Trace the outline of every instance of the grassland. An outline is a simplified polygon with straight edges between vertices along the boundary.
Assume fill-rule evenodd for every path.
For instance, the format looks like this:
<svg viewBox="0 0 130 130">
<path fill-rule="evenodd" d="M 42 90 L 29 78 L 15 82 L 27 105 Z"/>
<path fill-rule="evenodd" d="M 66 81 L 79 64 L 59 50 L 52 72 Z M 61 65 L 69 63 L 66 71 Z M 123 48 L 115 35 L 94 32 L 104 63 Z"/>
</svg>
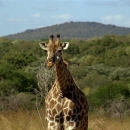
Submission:
<svg viewBox="0 0 130 130">
<path fill-rule="evenodd" d="M 46 130 L 46 124 L 44 118 L 44 111 L 40 111 L 40 114 L 43 118 L 43 122 L 44 128 L 42 125 L 41 119 L 40 119 L 38 114 L 37 111 L 18 111 L 16 112 L 12 112 L 0 113 L 0 130 Z M 89 130 L 129 130 L 130 126 L 130 118 L 112 118 L 104 117 L 97 115 L 96 115 L 92 114 L 94 115 L 89 115 Z"/>
</svg>

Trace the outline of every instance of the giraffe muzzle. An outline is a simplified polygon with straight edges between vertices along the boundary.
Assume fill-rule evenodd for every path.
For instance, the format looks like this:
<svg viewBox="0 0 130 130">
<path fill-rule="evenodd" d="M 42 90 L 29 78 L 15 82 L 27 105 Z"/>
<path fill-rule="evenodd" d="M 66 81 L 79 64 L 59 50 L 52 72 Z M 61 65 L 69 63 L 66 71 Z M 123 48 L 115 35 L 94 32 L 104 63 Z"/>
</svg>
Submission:
<svg viewBox="0 0 130 130">
<path fill-rule="evenodd" d="M 49 62 L 48 60 L 47 65 L 48 67 L 52 67 L 53 66 L 53 62 Z"/>
<path fill-rule="evenodd" d="M 48 61 L 47 59 L 47 65 L 48 67 L 52 67 L 54 63 L 54 60 L 53 59 L 49 59 Z"/>
</svg>

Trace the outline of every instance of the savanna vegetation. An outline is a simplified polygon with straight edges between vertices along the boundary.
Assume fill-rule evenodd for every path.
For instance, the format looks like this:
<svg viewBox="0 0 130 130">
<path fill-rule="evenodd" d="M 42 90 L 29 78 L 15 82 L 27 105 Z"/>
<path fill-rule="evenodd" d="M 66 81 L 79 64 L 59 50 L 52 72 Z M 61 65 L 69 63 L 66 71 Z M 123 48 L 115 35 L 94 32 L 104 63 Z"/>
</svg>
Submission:
<svg viewBox="0 0 130 130">
<path fill-rule="evenodd" d="M 22 110 L 16 112 L 12 111 L 14 112 L 3 113 L 0 113 L 0 130 L 45 130 L 47 129 L 46 124 L 44 118 L 45 114 L 44 111 L 41 110 L 39 111 L 42 117 L 42 122 L 40 119 L 37 112 L 35 111 L 20 111 Z M 130 118 L 110 118 L 105 116 L 97 115 L 89 115 L 89 129 L 87 130 L 129 130 L 130 126 Z"/>
<path fill-rule="evenodd" d="M 114 35 L 110 36 L 106 36 L 99 38 L 93 38 L 86 40 L 88 41 L 73 39 L 69 40 L 70 44 L 69 49 L 63 52 L 64 59 L 69 63 L 69 69 L 73 76 L 76 83 L 82 90 L 86 94 L 90 107 L 90 121 L 97 125 L 97 128 L 90 123 L 90 130 L 95 130 L 102 129 L 107 130 L 104 120 L 108 121 L 107 125 L 111 124 L 111 120 L 108 119 L 112 117 L 117 118 L 117 117 L 121 120 L 112 120 L 118 126 L 122 124 L 122 119 L 126 125 L 122 125 L 122 130 L 124 128 L 127 130 L 129 122 L 130 112 L 130 36 L 117 36 Z M 41 41 L 47 41 L 47 39 L 42 39 L 39 41 L 17 40 L 11 40 L 4 38 L 0 38 L 0 109 L 1 113 L 0 118 L 1 122 L 3 122 L 0 129 L 4 129 L 6 125 L 4 125 L 4 121 L 10 125 L 8 130 L 17 129 L 12 127 L 14 126 L 11 121 L 14 115 L 8 113 L 13 110 L 14 111 L 18 111 L 14 118 L 19 118 L 15 123 L 21 125 L 21 129 L 26 129 L 19 120 L 22 118 L 22 120 L 27 120 L 29 119 L 24 119 L 26 115 L 32 118 L 37 118 L 35 109 L 44 107 L 44 92 L 46 87 L 55 79 L 51 77 L 51 81 L 44 78 L 46 77 L 45 72 L 49 74 L 53 74 L 50 70 L 43 65 L 46 59 L 46 53 L 39 47 L 38 43 Z M 36 75 L 39 74 L 41 81 L 39 81 L 40 85 L 46 83 L 45 89 L 42 85 L 42 89 L 38 87 Z M 93 117 L 93 114 L 103 116 L 99 120 L 99 116 Z M 32 120 L 29 120 L 30 124 L 34 124 Z M 38 126 L 36 126 L 38 130 L 42 129 Z M 43 101 L 40 99 L 42 94 Z M 104 125 L 103 127 L 100 122 L 100 120 Z M 27 111 L 26 112 L 25 116 L 23 111 Z M 28 125 L 26 124 L 28 129 L 30 129 Z M 41 72 L 38 72 L 40 68 Z M 42 63 L 42 68 L 40 67 Z M 39 92 L 42 90 L 42 93 Z"/>
</svg>

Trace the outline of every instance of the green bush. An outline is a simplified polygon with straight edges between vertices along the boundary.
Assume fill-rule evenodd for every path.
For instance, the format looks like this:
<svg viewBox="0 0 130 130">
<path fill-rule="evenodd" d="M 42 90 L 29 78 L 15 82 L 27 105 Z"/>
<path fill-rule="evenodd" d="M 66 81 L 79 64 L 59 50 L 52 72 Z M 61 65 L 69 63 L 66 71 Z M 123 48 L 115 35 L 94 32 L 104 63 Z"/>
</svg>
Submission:
<svg viewBox="0 0 130 130">
<path fill-rule="evenodd" d="M 23 69 L 18 69 L 16 68 L 11 64 L 7 62 L 3 62 L 3 63 L 0 67 L 0 73 L 1 71 L 0 76 L 0 95 L 9 95 L 12 89 L 13 90 L 20 92 L 28 92 L 33 91 L 33 88 L 37 88 L 37 84 L 35 76 L 31 73 L 28 72 L 28 73 L 22 70 Z"/>
<path fill-rule="evenodd" d="M 95 107 L 101 107 L 105 108 L 106 107 L 110 107 L 107 105 L 111 105 L 107 103 L 110 101 L 119 100 L 122 95 L 125 99 L 130 98 L 130 92 L 129 88 L 126 84 L 122 84 L 116 83 L 118 84 L 114 83 L 116 84 L 110 84 L 100 87 L 94 92 L 89 96 L 89 100 L 90 106 Z"/>
</svg>

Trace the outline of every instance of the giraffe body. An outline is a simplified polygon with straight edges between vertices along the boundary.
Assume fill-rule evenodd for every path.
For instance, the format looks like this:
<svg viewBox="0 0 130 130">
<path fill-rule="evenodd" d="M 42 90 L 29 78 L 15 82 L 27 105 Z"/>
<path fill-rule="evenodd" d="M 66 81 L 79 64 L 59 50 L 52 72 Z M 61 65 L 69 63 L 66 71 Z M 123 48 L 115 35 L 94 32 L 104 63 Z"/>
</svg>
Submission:
<svg viewBox="0 0 130 130">
<path fill-rule="evenodd" d="M 59 42 L 59 36 L 57 36 L 57 40 L 54 44 L 51 40 L 53 47 L 50 49 L 49 47 L 48 50 L 53 50 L 53 57 L 51 52 L 48 52 L 48 55 L 49 54 L 47 59 L 48 61 L 48 66 L 50 66 L 54 64 L 49 61 L 54 62 L 55 66 L 56 74 L 56 78 L 54 83 L 48 94 L 45 99 L 46 109 L 46 117 L 48 126 L 48 130 L 88 130 L 88 104 L 86 98 L 84 94 L 76 85 L 71 75 L 71 74 L 67 68 L 66 64 L 63 59 L 61 55 L 61 51 L 59 51 L 59 49 L 61 46 L 60 44 L 56 44 Z"/>
</svg>

